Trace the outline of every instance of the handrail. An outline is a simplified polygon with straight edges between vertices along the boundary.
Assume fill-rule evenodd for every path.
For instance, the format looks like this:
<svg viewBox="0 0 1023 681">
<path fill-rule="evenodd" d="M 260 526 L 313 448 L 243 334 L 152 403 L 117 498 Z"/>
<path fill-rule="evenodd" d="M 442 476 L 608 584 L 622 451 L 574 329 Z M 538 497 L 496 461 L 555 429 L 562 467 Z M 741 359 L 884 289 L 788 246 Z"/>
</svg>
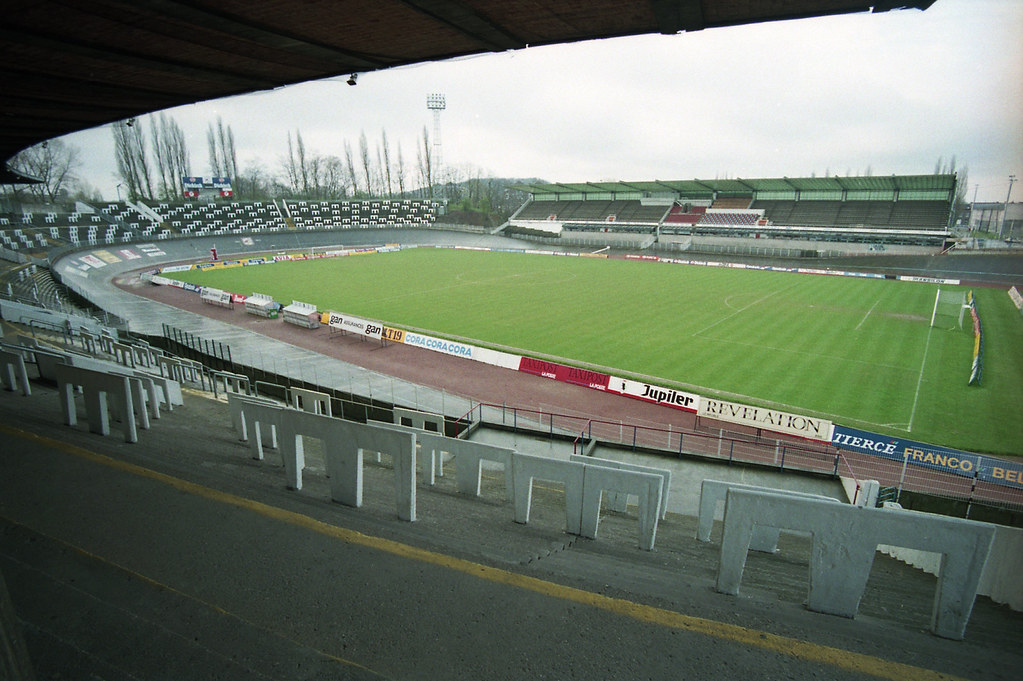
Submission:
<svg viewBox="0 0 1023 681">
<path fill-rule="evenodd" d="M 857 505 L 859 495 L 862 488 L 861 482 L 856 476 L 850 464 L 844 454 L 838 453 L 838 459 L 844 466 L 845 470 L 840 474 L 844 477 L 850 478 L 855 484 L 855 490 L 850 504 Z"/>
</svg>

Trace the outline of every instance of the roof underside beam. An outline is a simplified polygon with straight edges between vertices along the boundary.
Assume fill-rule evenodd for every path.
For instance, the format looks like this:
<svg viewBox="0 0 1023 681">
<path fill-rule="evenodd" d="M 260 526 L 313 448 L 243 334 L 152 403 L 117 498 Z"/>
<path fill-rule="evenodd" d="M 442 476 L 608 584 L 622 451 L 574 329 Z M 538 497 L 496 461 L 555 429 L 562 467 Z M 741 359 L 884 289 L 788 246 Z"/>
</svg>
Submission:
<svg viewBox="0 0 1023 681">
<path fill-rule="evenodd" d="M 402 0 L 406 5 L 427 16 L 471 38 L 492 51 L 501 51 L 522 48 L 527 42 L 473 10 L 470 4 L 453 0 Z"/>
<path fill-rule="evenodd" d="M 663 34 L 675 34 L 681 32 L 699 31 L 705 27 L 704 14 L 700 0 L 651 0 L 651 7 L 654 12 L 659 32 Z"/>
<path fill-rule="evenodd" d="M 145 8 L 157 18 L 169 17 L 185 25 L 192 24 L 200 25 L 233 37 L 244 39 L 274 50 L 299 54 L 305 57 L 322 60 L 326 63 L 335 63 L 339 66 L 338 73 L 354 69 L 371 70 L 387 67 L 392 60 L 382 56 L 347 50 L 314 40 L 305 35 L 296 35 L 283 30 L 278 26 L 266 25 L 253 19 L 242 13 L 229 13 L 205 4 L 197 4 L 191 0 L 148 0 Z M 114 2 L 115 8 L 120 2 Z"/>
</svg>

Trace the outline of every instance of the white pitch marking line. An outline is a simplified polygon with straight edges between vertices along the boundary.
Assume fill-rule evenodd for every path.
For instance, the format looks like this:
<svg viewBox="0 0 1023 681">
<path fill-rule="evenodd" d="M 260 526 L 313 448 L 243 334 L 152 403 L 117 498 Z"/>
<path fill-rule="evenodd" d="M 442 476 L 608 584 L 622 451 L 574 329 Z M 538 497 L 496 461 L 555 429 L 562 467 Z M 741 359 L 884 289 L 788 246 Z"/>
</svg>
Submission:
<svg viewBox="0 0 1023 681">
<path fill-rule="evenodd" d="M 921 388 L 931 335 L 934 327 L 929 327 L 919 375 L 912 408 L 907 430 L 907 432 L 912 432 L 912 428 Z"/>
<path fill-rule="evenodd" d="M 869 310 L 860 322 L 853 330 L 858 330 L 867 319 L 880 302 L 880 297 Z"/>
<path fill-rule="evenodd" d="M 780 293 L 782 293 L 794 287 L 798 281 L 792 285 L 775 291 L 747 305 L 724 317 L 704 328 L 692 334 L 693 338 L 707 331 L 721 323 L 766 300 Z"/>
</svg>

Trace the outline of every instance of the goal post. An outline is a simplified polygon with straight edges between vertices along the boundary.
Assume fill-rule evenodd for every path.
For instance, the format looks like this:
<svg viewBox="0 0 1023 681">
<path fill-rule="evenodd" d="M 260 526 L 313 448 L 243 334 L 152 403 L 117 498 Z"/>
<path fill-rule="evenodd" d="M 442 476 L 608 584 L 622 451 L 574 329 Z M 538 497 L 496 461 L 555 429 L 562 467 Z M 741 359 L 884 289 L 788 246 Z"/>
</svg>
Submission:
<svg viewBox="0 0 1023 681">
<path fill-rule="evenodd" d="M 966 310 L 969 309 L 966 292 L 939 289 L 936 294 L 934 306 L 930 323 L 930 327 L 951 328 L 957 328 L 961 329 Z"/>
</svg>

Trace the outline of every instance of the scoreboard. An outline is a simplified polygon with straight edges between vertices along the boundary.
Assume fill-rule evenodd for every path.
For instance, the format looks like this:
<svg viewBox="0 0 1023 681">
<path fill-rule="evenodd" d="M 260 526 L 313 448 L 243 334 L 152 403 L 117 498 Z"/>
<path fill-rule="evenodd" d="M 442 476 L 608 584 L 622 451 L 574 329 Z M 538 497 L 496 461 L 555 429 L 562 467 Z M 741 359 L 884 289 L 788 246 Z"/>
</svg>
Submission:
<svg viewBox="0 0 1023 681">
<path fill-rule="evenodd" d="M 186 176 L 182 178 L 182 193 L 184 198 L 192 198 L 199 199 L 206 198 L 210 199 L 217 198 L 232 198 L 234 194 L 231 178 L 227 177 L 213 177 L 209 178 Z"/>
</svg>

